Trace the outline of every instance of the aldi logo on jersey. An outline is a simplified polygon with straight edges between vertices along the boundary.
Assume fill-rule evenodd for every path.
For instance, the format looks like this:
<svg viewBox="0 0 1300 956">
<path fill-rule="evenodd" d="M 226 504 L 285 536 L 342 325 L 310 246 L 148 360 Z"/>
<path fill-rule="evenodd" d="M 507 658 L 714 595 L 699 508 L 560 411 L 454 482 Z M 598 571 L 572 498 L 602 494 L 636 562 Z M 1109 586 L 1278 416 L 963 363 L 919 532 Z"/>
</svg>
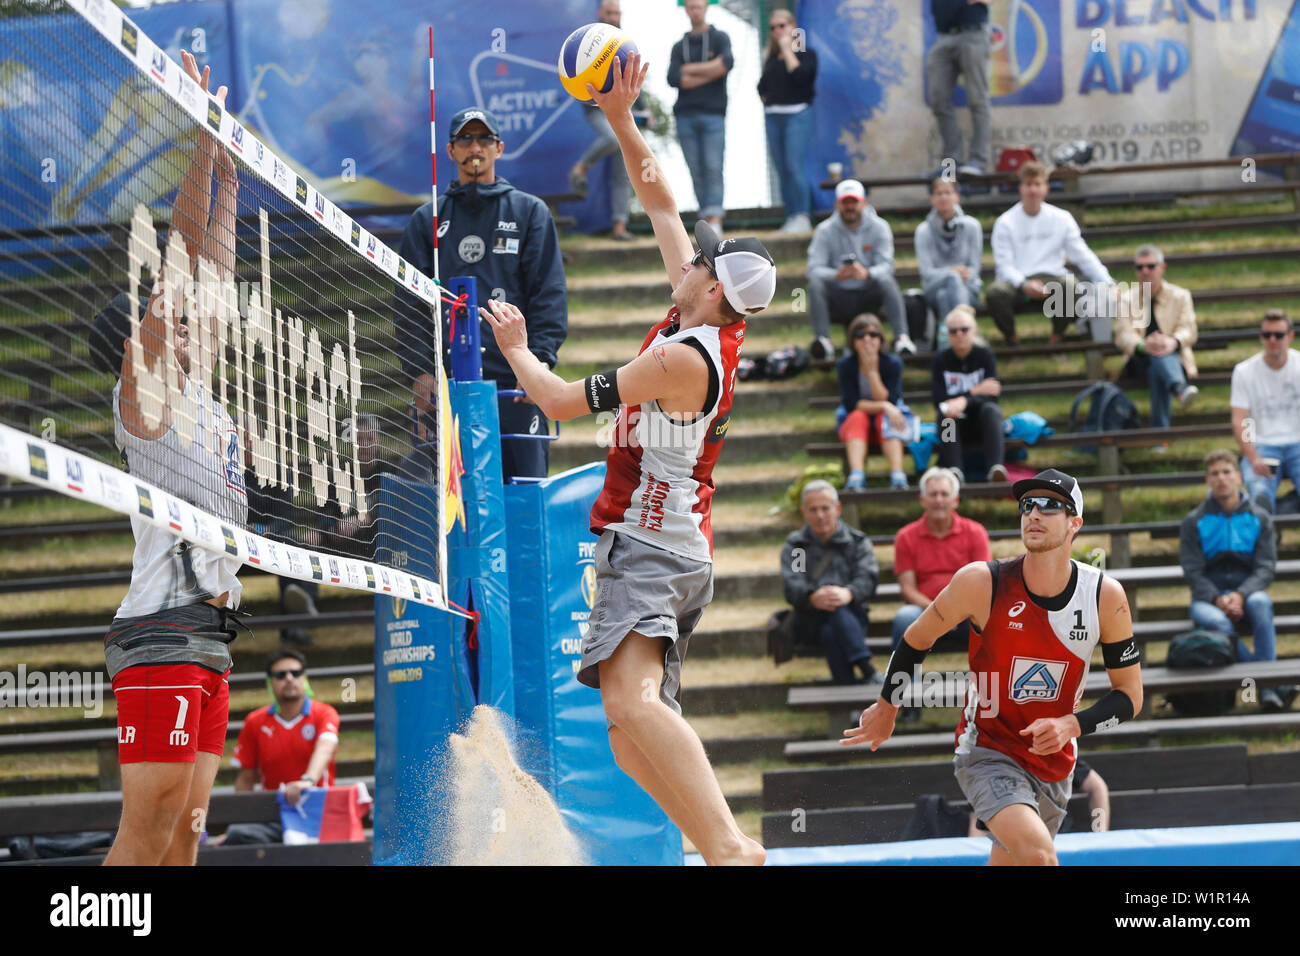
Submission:
<svg viewBox="0 0 1300 956">
<path fill-rule="evenodd" d="M 1062 684 L 1068 664 L 1062 661 L 1050 661 L 1021 657 L 1013 657 L 1009 686 L 1010 700 L 1015 703 L 1048 702 L 1057 700 L 1060 696 Z"/>
</svg>

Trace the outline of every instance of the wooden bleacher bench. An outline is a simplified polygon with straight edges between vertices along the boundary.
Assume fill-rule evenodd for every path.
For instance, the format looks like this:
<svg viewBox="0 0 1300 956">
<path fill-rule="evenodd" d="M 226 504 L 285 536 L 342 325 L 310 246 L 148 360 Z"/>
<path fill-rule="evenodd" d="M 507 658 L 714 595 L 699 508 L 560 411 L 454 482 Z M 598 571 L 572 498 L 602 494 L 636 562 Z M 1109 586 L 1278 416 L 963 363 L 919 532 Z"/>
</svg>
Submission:
<svg viewBox="0 0 1300 956">
<path fill-rule="evenodd" d="M 374 619 L 373 607 L 336 611 L 325 611 L 315 615 L 302 614 L 266 615 L 250 618 L 244 622 L 255 631 L 294 627 L 312 628 L 369 624 Z M 35 628 L 0 631 L 0 648 L 38 645 L 75 643 L 103 639 L 109 623 L 108 619 L 101 625 L 58 628 Z"/>
<path fill-rule="evenodd" d="M 1136 742 L 1141 743 L 1166 737 L 1226 734 L 1239 737 L 1300 731 L 1300 711 L 1291 710 L 1278 713 L 1265 713 L 1188 718 L 1170 718 L 1128 721 L 1104 733 L 1106 744 Z M 885 757 L 949 753 L 953 750 L 955 737 L 952 728 L 941 732 L 896 733 L 874 753 Z M 868 758 L 873 755 L 868 746 L 846 747 L 833 740 L 792 741 L 784 747 L 784 757 L 791 762 L 810 761 L 842 761 Z"/>
<path fill-rule="evenodd" d="M 88 794 L 65 794 L 0 798 L 0 838 L 47 835 L 94 830 L 114 831 L 120 822 L 122 801 L 121 792 L 110 791 Z M 367 841 L 355 843 L 331 843 L 294 846 L 279 844 L 239 847 L 199 847 L 199 865 L 229 865 L 266 864 L 313 866 L 334 865 L 371 865 L 371 842 Z M 209 829 L 223 828 L 235 823 L 256 823 L 279 822 L 280 815 L 275 792 L 235 792 L 233 787 L 215 787 L 212 792 L 207 821 Z M 45 860 L 21 860 L 8 857 L 7 851 L 0 865 L 99 865 L 103 855 Z M 374 777 L 338 779 L 337 784 L 364 783 L 373 793 Z"/>
</svg>

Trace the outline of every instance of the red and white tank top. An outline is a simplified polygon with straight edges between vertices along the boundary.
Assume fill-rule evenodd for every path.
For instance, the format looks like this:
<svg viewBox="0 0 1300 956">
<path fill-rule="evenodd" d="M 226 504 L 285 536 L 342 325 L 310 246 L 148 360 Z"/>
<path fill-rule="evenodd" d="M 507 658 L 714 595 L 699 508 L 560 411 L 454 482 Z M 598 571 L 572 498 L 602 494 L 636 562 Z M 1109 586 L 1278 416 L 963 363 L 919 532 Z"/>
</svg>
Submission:
<svg viewBox="0 0 1300 956">
<path fill-rule="evenodd" d="M 672 553 L 703 562 L 712 562 L 711 503 L 714 492 L 712 473 L 725 437 L 745 328 L 744 320 L 722 327 L 703 325 L 680 331 L 676 307 L 650 331 L 640 351 L 674 342 L 696 347 L 709 366 L 709 388 L 702 412 L 687 422 L 665 414 L 656 401 L 620 408 L 615 424 L 604 488 L 591 511 L 592 533 L 615 530 Z"/>
<path fill-rule="evenodd" d="M 1049 610 L 1032 599 L 1023 580 L 1023 555 L 996 563 L 994 594 L 990 614 L 982 632 L 972 627 L 969 648 L 969 666 L 976 679 L 968 689 L 967 704 L 956 731 L 956 753 L 969 753 L 976 745 L 1003 752 L 1044 782 L 1061 781 L 1073 772 L 1077 749 L 1074 739 L 1054 755 L 1030 754 L 1032 738 L 1019 733 L 1038 718 L 1059 718 L 1075 712 L 1085 686 L 1090 660 L 1100 639 L 1099 602 L 1103 573 L 1092 566 L 1073 561 L 1072 588 L 1054 603 L 1061 603 L 1060 610 Z"/>
</svg>

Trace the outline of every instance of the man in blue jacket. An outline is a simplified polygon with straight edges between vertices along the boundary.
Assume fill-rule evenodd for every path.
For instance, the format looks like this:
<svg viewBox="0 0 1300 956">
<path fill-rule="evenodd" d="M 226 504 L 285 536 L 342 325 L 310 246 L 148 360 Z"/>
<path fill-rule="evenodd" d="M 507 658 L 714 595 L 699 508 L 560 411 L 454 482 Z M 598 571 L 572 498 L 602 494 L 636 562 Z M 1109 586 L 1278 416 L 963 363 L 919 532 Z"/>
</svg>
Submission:
<svg viewBox="0 0 1300 956">
<path fill-rule="evenodd" d="M 527 316 L 529 349 L 550 368 L 556 364 L 558 350 L 567 336 L 567 291 L 557 232 L 548 208 L 539 198 L 520 191 L 495 173 L 495 163 L 505 151 L 497 118 L 487 109 L 468 107 L 453 115 L 447 152 L 457 170 L 457 180 L 439 197 L 438 216 L 440 277 L 444 283 L 455 276 L 475 276 L 480 306 L 490 298 L 512 302 Z M 430 409 L 434 387 L 431 318 L 428 306 L 409 294 L 399 292 L 396 327 L 399 356 L 405 372 L 411 378 L 415 403 L 422 414 Z M 546 477 L 548 470 L 548 441 L 515 438 L 502 443 L 503 477 Z M 427 275 L 433 276 L 432 202 L 419 207 L 410 219 L 399 249 L 401 257 Z M 499 402 L 501 434 L 548 434 L 549 421 L 532 402 L 503 399 Z M 503 390 L 517 388 L 515 376 L 490 334 L 483 335 L 482 375 Z M 443 342 L 449 342 L 449 329 L 444 308 Z"/>
<path fill-rule="evenodd" d="M 1241 639 L 1236 639 L 1237 655 L 1240 661 L 1267 661 L 1275 659 L 1275 635 L 1272 602 L 1265 588 L 1273 581 L 1276 563 L 1276 546 L 1271 515 L 1250 500 L 1241 489 L 1241 475 L 1234 452 L 1222 449 L 1206 454 L 1207 484 L 1211 491 L 1205 500 L 1183 519 L 1180 531 L 1180 561 L 1192 593 L 1190 616 L 1197 627 L 1215 631 L 1234 639 L 1236 624 L 1245 617 L 1253 629 L 1253 653 Z M 1262 710 L 1284 708 L 1276 689 L 1268 688 L 1259 692 Z"/>
</svg>

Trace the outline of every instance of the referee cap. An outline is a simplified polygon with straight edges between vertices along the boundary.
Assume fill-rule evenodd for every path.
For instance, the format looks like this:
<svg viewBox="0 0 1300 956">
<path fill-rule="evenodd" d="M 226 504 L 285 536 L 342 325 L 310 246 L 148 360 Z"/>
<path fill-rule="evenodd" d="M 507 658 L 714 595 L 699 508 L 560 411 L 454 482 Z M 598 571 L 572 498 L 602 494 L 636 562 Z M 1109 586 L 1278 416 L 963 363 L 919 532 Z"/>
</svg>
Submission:
<svg viewBox="0 0 1300 956">
<path fill-rule="evenodd" d="M 461 132 L 467 124 L 476 120 L 482 122 L 491 134 L 500 138 L 500 125 L 494 114 L 488 110 L 481 107 L 474 106 L 463 108 L 454 115 L 451 120 L 449 137 L 453 138 Z"/>
<path fill-rule="evenodd" d="M 1018 500 L 1030 492 L 1036 490 L 1050 491 L 1062 495 L 1071 502 L 1077 515 L 1082 517 L 1084 509 L 1082 493 L 1077 481 L 1072 477 L 1055 469 L 1047 469 L 1030 478 L 1021 479 L 1012 485 L 1013 496 Z"/>
<path fill-rule="evenodd" d="M 702 256 L 722 284 L 725 297 L 731 306 L 742 314 L 752 314 L 768 307 L 774 295 L 776 284 L 776 268 L 772 256 L 758 239 L 751 237 L 721 239 L 705 220 L 698 220 L 695 226 L 694 234 Z"/>
</svg>

